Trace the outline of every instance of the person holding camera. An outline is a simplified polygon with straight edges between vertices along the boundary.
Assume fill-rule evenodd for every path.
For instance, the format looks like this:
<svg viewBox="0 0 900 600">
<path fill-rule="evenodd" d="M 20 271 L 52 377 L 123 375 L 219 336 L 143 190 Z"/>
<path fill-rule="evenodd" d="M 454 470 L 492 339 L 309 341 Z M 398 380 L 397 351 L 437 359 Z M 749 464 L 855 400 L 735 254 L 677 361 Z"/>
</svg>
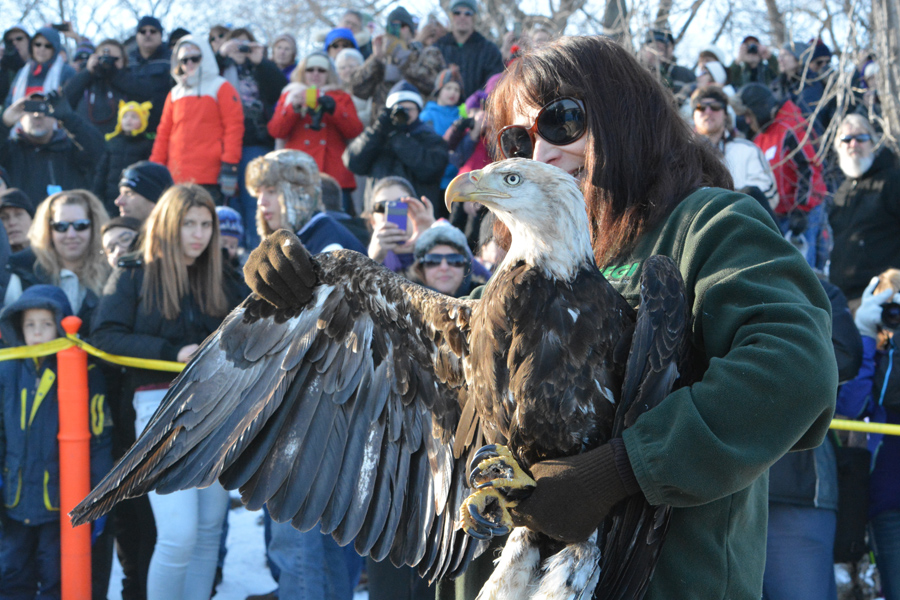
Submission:
<svg viewBox="0 0 900 600">
<path fill-rule="evenodd" d="M 756 36 L 748 35 L 741 42 L 736 60 L 729 68 L 731 83 L 736 90 L 748 83 L 758 83 L 769 86 L 778 76 L 778 63 L 770 48 L 761 44 Z"/>
<path fill-rule="evenodd" d="M 432 92 L 435 78 L 446 66 L 443 56 L 436 46 L 427 47 L 415 40 L 417 21 L 404 7 L 398 6 L 388 14 L 385 32 L 375 36 L 371 42 L 372 52 L 359 69 L 354 72 L 350 78 L 351 94 L 364 100 L 372 99 L 372 116 L 380 113 L 391 90 L 399 81 L 404 80 L 413 85 L 420 96 L 428 96 Z"/>
<path fill-rule="evenodd" d="M 892 267 L 872 278 L 863 292 L 861 302 L 854 315 L 854 320 L 863 340 L 863 362 L 855 379 L 840 386 L 835 413 L 859 420 L 868 417 L 868 422 L 900 425 L 900 363 L 900 353 L 893 338 L 900 325 L 900 271 Z M 881 585 L 885 600 L 900 600 L 900 550 L 897 534 L 900 529 L 900 481 L 895 470 L 900 459 L 900 436 L 869 433 L 867 445 L 873 456 L 868 488 L 869 496 L 868 511 L 870 539 L 881 581 Z"/>
<path fill-rule="evenodd" d="M 433 129 L 430 125 L 419 120 L 419 115 L 424 102 L 414 86 L 403 80 L 392 88 L 387 98 L 385 107 L 374 123 L 350 144 L 344 154 L 344 163 L 354 173 L 378 179 L 389 176 L 400 176 L 410 181 L 415 187 L 417 194 L 426 196 L 433 203 L 440 199 L 440 182 L 449 159 L 448 145 Z"/>
<path fill-rule="evenodd" d="M 22 189 L 31 199 L 42 199 L 56 192 L 78 188 L 90 189 L 94 175 L 96 162 L 104 151 L 104 139 L 99 130 L 77 115 L 63 96 L 55 91 L 46 96 L 36 93 L 15 102 L 3 112 L 0 128 L 0 164 L 9 171 L 11 187 Z"/>
<path fill-rule="evenodd" d="M 307 56 L 292 73 L 291 82 L 284 90 L 276 106 L 274 114 L 268 125 L 268 131 L 273 137 L 285 140 L 285 148 L 300 150 L 314 157 L 320 172 L 328 174 L 338 182 L 342 190 L 342 205 L 348 214 L 355 215 L 350 193 L 356 188 L 356 179 L 343 163 L 342 156 L 348 142 L 363 132 L 363 126 L 359 119 L 351 96 L 341 89 L 339 79 L 331 61 L 325 53 L 317 51 Z"/>
<path fill-rule="evenodd" d="M 119 102 L 127 100 L 127 92 L 113 83 L 118 71 L 127 67 L 127 56 L 123 45 L 116 40 L 108 39 L 99 44 L 95 52 L 88 57 L 85 68 L 66 83 L 62 91 L 77 114 L 88 121 L 105 135 L 116 130 Z"/>
<path fill-rule="evenodd" d="M 227 34 L 216 55 L 222 75 L 238 92 L 243 110 L 244 120 L 244 131 L 241 156 L 237 169 L 238 185 L 229 204 L 238 209 L 245 221 L 250 222 L 256 210 L 256 201 L 246 188 L 244 173 L 250 161 L 274 149 L 275 143 L 267 130 L 267 126 L 283 88 L 289 82 L 275 63 L 266 58 L 266 45 L 257 42 L 251 31 L 245 28 L 235 28 Z M 254 247 L 260 242 L 252 228 L 246 228 L 244 243 L 246 247 Z"/>
</svg>

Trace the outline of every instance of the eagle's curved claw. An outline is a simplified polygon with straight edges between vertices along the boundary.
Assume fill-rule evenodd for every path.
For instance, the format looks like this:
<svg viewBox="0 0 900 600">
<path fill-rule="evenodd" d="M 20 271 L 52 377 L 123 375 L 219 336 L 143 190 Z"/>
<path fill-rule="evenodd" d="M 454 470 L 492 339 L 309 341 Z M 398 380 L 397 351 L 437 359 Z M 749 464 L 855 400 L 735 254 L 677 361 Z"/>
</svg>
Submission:
<svg viewBox="0 0 900 600">
<path fill-rule="evenodd" d="M 505 446 L 489 445 L 480 449 L 473 458 L 470 464 L 469 484 L 476 489 L 464 502 L 460 509 L 462 527 L 469 534 L 478 539 L 488 539 L 493 536 L 506 535 L 514 526 L 509 510 L 517 505 L 519 500 L 527 496 L 536 484 L 534 480 L 521 468 L 512 453 Z"/>
</svg>

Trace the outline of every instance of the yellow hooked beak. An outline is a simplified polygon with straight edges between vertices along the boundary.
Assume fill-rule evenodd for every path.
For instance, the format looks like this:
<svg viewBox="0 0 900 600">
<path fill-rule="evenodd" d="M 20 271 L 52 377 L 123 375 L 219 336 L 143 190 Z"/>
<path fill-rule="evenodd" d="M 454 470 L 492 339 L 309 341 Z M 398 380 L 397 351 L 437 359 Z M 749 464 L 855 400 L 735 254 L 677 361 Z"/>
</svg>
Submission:
<svg viewBox="0 0 900 600">
<path fill-rule="evenodd" d="M 489 199 L 504 198 L 510 198 L 509 194 L 502 193 L 488 186 L 481 184 L 483 174 L 481 170 L 476 170 L 468 173 L 460 174 L 452 180 L 445 192 L 445 204 L 448 210 L 451 211 L 451 205 L 455 202 L 484 202 Z"/>
</svg>

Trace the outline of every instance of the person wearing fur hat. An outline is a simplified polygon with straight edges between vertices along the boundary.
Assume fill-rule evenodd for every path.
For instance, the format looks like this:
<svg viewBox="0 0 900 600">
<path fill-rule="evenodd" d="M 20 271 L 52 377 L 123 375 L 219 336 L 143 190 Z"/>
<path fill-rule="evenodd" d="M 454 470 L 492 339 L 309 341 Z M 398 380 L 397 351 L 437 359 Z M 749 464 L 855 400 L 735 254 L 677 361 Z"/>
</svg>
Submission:
<svg viewBox="0 0 900 600">
<path fill-rule="evenodd" d="M 322 52 L 314 52 L 304 59 L 292 75 L 291 82 L 284 90 L 276 105 L 274 114 L 268 125 L 268 131 L 273 137 L 285 140 L 285 148 L 303 151 L 314 158 L 320 172 L 328 174 L 337 180 L 342 189 L 344 209 L 350 214 L 355 214 L 350 194 L 356 187 L 356 179 L 343 163 L 342 156 L 348 142 L 363 132 L 363 126 L 358 117 L 352 97 L 340 88 L 340 81 L 329 57 Z"/>
<path fill-rule="evenodd" d="M 12 83 L 10 91 L 5 103 L 7 106 L 16 101 L 35 93 L 46 94 L 60 89 L 70 79 L 76 75 L 75 69 L 65 62 L 65 58 L 59 53 L 62 47 L 59 32 L 51 27 L 45 27 L 38 30 L 30 42 L 30 57 L 27 63 L 20 69 Z"/>
<path fill-rule="evenodd" d="M 413 86 L 421 97 L 427 97 L 432 93 L 435 78 L 447 66 L 439 49 L 433 46 L 425 47 L 415 39 L 417 21 L 404 7 L 398 6 L 389 13 L 386 24 L 386 33 L 375 36 L 372 42 L 372 53 L 353 75 L 350 82 L 352 94 L 363 99 L 372 99 L 372 115 L 380 113 L 392 88 L 400 81 L 404 80 Z"/>
<path fill-rule="evenodd" d="M 121 101 L 130 99 L 126 90 L 115 84 L 116 74 L 121 70 L 127 68 L 127 56 L 124 46 L 116 40 L 108 39 L 101 42 L 93 53 L 87 58 L 86 67 L 66 83 L 62 91 L 77 114 L 92 124 L 105 135 L 114 131 L 117 125 L 117 113 Z"/>
<path fill-rule="evenodd" d="M 298 150 L 284 149 L 274 151 L 251 161 L 247 168 L 246 176 L 248 188 L 258 200 L 256 219 L 257 233 L 263 238 L 282 228 L 294 231 L 311 254 L 345 248 L 365 253 L 365 249 L 351 232 L 324 213 L 321 197 L 320 173 L 314 158 Z"/>
<path fill-rule="evenodd" d="M 391 90 L 384 109 L 372 125 L 350 143 L 344 155 L 344 162 L 352 172 L 378 179 L 393 175 L 406 178 L 415 186 L 417 195 L 424 195 L 435 204 L 441 200 L 440 182 L 449 160 L 448 144 L 430 126 L 418 119 L 424 103 L 417 89 L 406 81 L 401 81 Z"/>
<path fill-rule="evenodd" d="M 121 173 L 128 165 L 148 159 L 152 152 L 155 135 L 146 132 L 152 105 L 148 102 L 140 103 L 119 101 L 118 116 L 115 129 L 106 136 L 106 152 L 98 164 L 93 188 L 96 194 L 103 202 L 110 214 L 115 214 L 116 210 L 115 200 L 119 195 L 119 182 Z"/>
</svg>

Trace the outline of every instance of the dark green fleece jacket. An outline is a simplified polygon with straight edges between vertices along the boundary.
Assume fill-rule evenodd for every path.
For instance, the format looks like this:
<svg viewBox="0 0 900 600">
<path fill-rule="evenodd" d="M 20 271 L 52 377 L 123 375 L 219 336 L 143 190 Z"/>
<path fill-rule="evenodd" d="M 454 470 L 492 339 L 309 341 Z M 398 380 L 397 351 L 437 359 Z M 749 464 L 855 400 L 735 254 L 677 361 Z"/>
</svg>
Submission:
<svg viewBox="0 0 900 600">
<path fill-rule="evenodd" d="M 661 226 L 641 237 L 634 250 L 603 270 L 609 280 L 632 305 L 638 305 L 641 262 L 656 253 L 674 259 L 685 281 L 693 321 L 691 339 L 694 359 L 703 376 L 696 383 L 673 392 L 657 407 L 641 416 L 623 436 L 631 463 L 643 493 L 651 503 L 673 505 L 671 525 L 646 599 L 757 599 L 761 596 L 766 544 L 768 469 L 786 451 L 813 448 L 822 442 L 835 407 L 837 372 L 831 341 L 830 303 L 821 285 L 800 254 L 780 235 L 773 221 L 753 199 L 737 193 L 709 188 L 696 191 L 681 203 Z"/>
<path fill-rule="evenodd" d="M 812 448 L 822 442 L 835 407 L 837 372 L 831 341 L 830 303 L 821 285 L 800 254 L 784 239 L 769 216 L 752 197 L 710 187 L 695 192 L 679 204 L 663 224 L 642 236 L 634 250 L 602 269 L 609 282 L 635 307 L 639 304 L 639 282 L 643 260 L 658 253 L 674 259 L 685 281 L 693 318 L 691 338 L 695 369 L 701 373 L 699 380 L 670 394 L 660 405 L 642 416 L 623 435 L 629 457 L 642 491 L 651 503 L 673 505 L 671 525 L 646 599 L 758 600 L 761 596 L 766 547 L 768 468 L 787 451 Z M 490 572 L 484 553 L 455 585 L 441 585 L 440 598 L 471 598 L 482 582 L 469 581 Z"/>
</svg>

